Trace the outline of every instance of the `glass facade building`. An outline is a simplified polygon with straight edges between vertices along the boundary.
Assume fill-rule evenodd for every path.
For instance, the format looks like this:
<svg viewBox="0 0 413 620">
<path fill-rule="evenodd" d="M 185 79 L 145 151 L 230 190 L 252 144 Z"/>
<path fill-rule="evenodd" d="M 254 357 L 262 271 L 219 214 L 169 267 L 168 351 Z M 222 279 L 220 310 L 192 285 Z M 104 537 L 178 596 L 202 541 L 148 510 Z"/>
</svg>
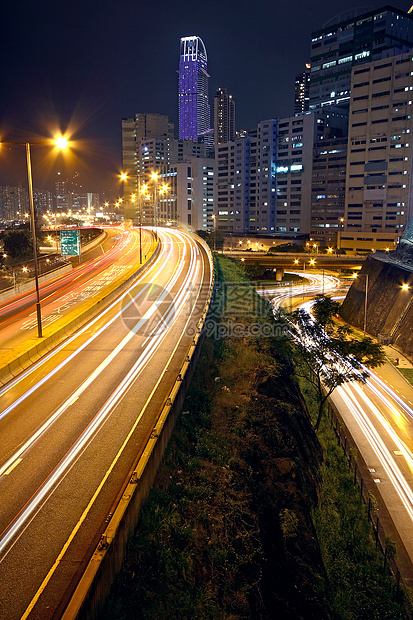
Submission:
<svg viewBox="0 0 413 620">
<path fill-rule="evenodd" d="M 201 38 L 196 36 L 181 38 L 180 47 L 179 78 L 179 138 L 197 141 L 200 136 L 207 134 L 210 130 L 210 108 L 208 100 L 208 86 L 209 76 L 207 72 L 207 55 L 205 46 Z"/>
</svg>

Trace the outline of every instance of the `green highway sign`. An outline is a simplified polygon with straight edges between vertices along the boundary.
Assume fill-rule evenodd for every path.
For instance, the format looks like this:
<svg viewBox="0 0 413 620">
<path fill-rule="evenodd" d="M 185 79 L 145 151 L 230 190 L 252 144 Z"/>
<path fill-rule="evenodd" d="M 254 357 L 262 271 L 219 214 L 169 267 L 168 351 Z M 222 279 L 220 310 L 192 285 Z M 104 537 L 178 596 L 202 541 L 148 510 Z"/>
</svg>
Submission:
<svg viewBox="0 0 413 620">
<path fill-rule="evenodd" d="M 60 230 L 61 254 L 63 256 L 80 256 L 81 252 L 80 241 L 80 230 Z"/>
</svg>

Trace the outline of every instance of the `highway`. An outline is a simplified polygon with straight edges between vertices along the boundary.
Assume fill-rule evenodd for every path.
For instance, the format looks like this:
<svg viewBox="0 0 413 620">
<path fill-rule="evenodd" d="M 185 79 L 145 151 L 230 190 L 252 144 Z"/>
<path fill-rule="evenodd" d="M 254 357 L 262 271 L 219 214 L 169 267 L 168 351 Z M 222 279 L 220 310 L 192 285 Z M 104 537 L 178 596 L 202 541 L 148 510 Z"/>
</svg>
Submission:
<svg viewBox="0 0 413 620">
<path fill-rule="evenodd" d="M 344 270 L 360 268 L 364 262 L 365 257 L 349 256 L 340 256 L 336 257 L 329 254 L 285 253 L 271 253 L 225 250 L 223 254 L 241 261 L 246 265 L 251 264 L 259 264 L 268 267 L 278 267 L 290 270 L 295 269 L 314 269 L 309 261 L 313 260 L 316 269 L 337 270 Z M 293 261 L 299 260 L 298 264 Z"/>
<path fill-rule="evenodd" d="M 99 293 L 135 268 L 139 269 L 139 233 L 135 230 L 118 229 L 108 231 L 109 238 L 103 253 L 100 249 L 91 253 L 94 257 L 78 265 L 70 272 L 40 285 L 42 325 L 47 336 L 47 328 L 51 327 L 64 316 Z M 16 296 L 3 302 L 0 294 L 0 361 L 14 351 L 18 345 L 29 338 L 37 335 L 36 296 L 34 287 L 29 291 L 22 293 L 17 292 Z M 148 252 L 153 239 L 148 231 L 142 230 L 143 256 Z"/>
<path fill-rule="evenodd" d="M 349 383 L 339 387 L 332 394 L 331 398 L 356 443 L 358 450 L 369 470 L 376 489 L 375 494 L 381 497 L 390 515 L 399 538 L 399 553 L 406 553 L 411 563 L 413 559 L 413 539 L 412 535 L 413 517 L 413 388 L 387 360 L 385 365 L 371 372 L 365 385 L 358 383 Z M 291 305 L 291 290 L 280 291 L 273 299 L 275 309 L 281 305 Z M 312 301 L 302 301 L 302 292 L 299 286 L 295 293 L 295 303 L 311 312 Z M 313 286 L 313 295 L 321 292 L 321 276 L 313 276 L 319 279 L 318 285 L 314 282 L 307 287 Z M 409 574 L 406 583 L 411 587 L 413 583 L 413 575 Z M 333 284 L 330 288 L 330 293 L 335 293 Z M 400 546 L 404 545 L 404 552 Z"/>
<path fill-rule="evenodd" d="M 186 357 L 210 291 L 212 272 L 210 253 L 191 236 L 176 231 L 160 229 L 160 253 L 144 275 L 138 278 L 133 287 L 75 334 L 0 391 L 0 489 L 2 500 L 0 507 L 0 618 L 6 620 L 21 618 L 44 620 L 59 616 L 82 568 L 95 547 L 138 457 L 142 452 L 163 405 Z"/>
</svg>

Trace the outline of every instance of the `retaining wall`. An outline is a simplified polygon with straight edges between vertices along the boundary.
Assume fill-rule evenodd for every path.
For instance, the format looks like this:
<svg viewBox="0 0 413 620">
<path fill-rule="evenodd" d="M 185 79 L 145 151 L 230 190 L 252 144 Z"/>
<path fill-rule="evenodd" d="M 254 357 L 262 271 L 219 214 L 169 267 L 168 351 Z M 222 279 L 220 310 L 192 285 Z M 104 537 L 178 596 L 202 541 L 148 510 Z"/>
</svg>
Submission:
<svg viewBox="0 0 413 620">
<path fill-rule="evenodd" d="M 366 277 L 368 274 L 367 312 L 366 332 L 377 337 L 381 335 L 393 344 L 409 358 L 413 360 L 413 270 L 380 257 L 371 255 L 366 260 L 360 273 L 351 286 L 341 307 L 340 313 L 345 321 L 363 330 L 364 326 L 365 291 Z M 409 290 L 403 290 L 402 284 L 409 284 Z"/>
</svg>

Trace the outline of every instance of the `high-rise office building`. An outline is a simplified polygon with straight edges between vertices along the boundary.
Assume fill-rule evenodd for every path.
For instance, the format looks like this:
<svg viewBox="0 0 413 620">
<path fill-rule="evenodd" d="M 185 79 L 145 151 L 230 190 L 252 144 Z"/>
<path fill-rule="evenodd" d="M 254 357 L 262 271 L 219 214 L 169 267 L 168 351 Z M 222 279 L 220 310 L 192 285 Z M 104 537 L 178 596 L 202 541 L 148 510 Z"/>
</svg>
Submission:
<svg viewBox="0 0 413 620">
<path fill-rule="evenodd" d="M 407 52 L 413 47 L 413 15 L 390 6 L 366 12 L 364 8 L 343 13 L 327 22 L 322 28 L 312 33 L 312 40 L 309 103 L 309 109 L 313 110 L 328 105 L 349 105 L 350 99 L 351 71 L 354 66 Z"/>
<path fill-rule="evenodd" d="M 196 36 L 181 37 L 180 48 L 178 105 L 179 103 L 179 138 L 196 141 L 203 136 L 207 136 L 207 141 L 211 139 L 210 114 L 210 107 L 208 97 L 208 86 L 209 76 L 207 72 L 207 54 L 205 46 L 201 38 Z"/>
<path fill-rule="evenodd" d="M 309 110 L 309 96 L 310 74 L 310 64 L 306 64 L 306 67 L 304 71 L 296 75 L 295 81 L 294 102 L 294 114 L 301 114 Z"/>
<path fill-rule="evenodd" d="M 225 88 L 219 88 L 214 97 L 214 144 L 219 144 L 234 141 L 235 137 L 235 103 L 232 97 Z"/>
</svg>

